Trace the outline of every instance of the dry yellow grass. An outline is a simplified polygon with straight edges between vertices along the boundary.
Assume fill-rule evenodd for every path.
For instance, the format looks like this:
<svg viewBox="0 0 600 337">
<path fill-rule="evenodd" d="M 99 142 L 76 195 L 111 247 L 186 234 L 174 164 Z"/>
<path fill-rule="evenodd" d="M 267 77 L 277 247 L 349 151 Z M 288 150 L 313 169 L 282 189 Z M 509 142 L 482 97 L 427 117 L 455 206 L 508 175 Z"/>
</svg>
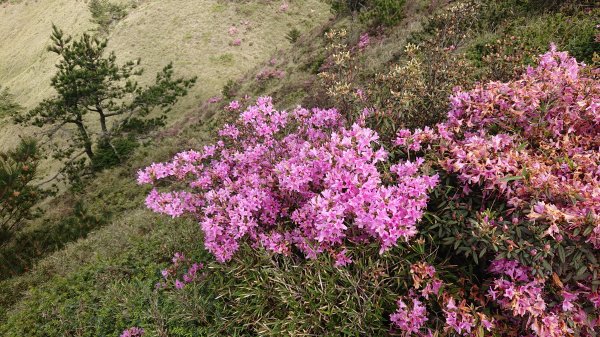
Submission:
<svg viewBox="0 0 600 337">
<path fill-rule="evenodd" d="M 287 1 L 290 5 L 286 12 L 279 11 L 283 0 L 228 1 L 220 0 L 136 0 L 137 6 L 128 8 L 128 15 L 111 29 L 109 49 L 114 50 L 122 61 L 141 57 L 145 72 L 143 81 L 151 79 L 168 61 L 173 61 L 179 74 L 188 76 L 199 75 L 198 83 L 173 111 L 171 122 L 184 115 L 196 112 L 195 107 L 208 98 L 218 94 L 227 80 L 237 78 L 266 60 L 275 53 L 291 47 L 285 36 L 292 27 L 307 31 L 326 20 L 330 16 L 328 5 L 319 0 L 301 0 Z M 43 99 L 51 95 L 50 79 L 55 71 L 56 55 L 46 52 L 52 23 L 56 24 L 69 34 L 77 35 L 95 28 L 92 23 L 87 1 L 75 0 L 13 0 L 8 3 L 0 4 L 0 86 L 9 87 L 16 100 L 27 109 L 33 107 Z M 30 135 L 36 129 L 26 129 L 10 124 L 9 119 L 0 120 L 0 151 L 13 147 L 21 136 Z M 53 175 L 58 167 L 57 163 L 47 161 L 40 168 L 42 179 Z M 231 42 L 238 38 L 243 41 L 240 46 L 232 46 Z M 234 25 L 239 33 L 231 35 L 228 29 Z M 128 0 L 110 0 L 121 4 L 132 3 Z"/>
<path fill-rule="evenodd" d="M 153 78 L 156 72 L 172 60 L 179 75 L 198 76 L 198 85 L 174 108 L 170 121 L 175 121 L 211 96 L 218 95 L 222 87 L 228 80 L 237 78 L 263 61 L 278 50 L 287 49 L 290 45 L 285 36 L 293 26 L 304 32 L 327 19 L 329 15 L 329 6 L 320 0 L 303 0 L 287 1 L 290 6 L 286 12 L 280 11 L 281 0 L 265 0 L 234 2 L 219 0 L 140 0 L 135 8 L 128 8 L 128 15 L 113 27 L 109 36 L 109 49 L 114 50 L 121 61 L 140 58 L 145 71 L 142 82 Z M 43 99 L 51 95 L 50 79 L 54 73 L 57 56 L 46 51 L 52 23 L 56 24 L 69 34 L 76 35 L 94 29 L 86 2 L 79 0 L 22 0 L 0 5 L 0 85 L 9 88 L 18 102 L 26 108 L 32 108 Z M 12 125 L 6 120 L 0 122 L 0 151 L 12 147 L 18 140 L 18 136 L 29 135 L 32 131 Z M 236 35 L 229 34 L 230 26 L 236 26 L 238 31 Z M 241 46 L 230 45 L 236 38 L 241 40 Z"/>
</svg>

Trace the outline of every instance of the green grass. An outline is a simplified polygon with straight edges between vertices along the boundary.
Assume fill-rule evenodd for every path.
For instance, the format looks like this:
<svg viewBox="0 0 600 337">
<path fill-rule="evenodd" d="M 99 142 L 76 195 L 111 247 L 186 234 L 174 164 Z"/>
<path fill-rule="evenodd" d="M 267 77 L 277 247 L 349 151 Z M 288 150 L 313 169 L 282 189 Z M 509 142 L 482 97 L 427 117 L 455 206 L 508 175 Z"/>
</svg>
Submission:
<svg viewBox="0 0 600 337">
<path fill-rule="evenodd" d="M 210 141 L 215 128 L 233 117 L 216 111 L 213 105 L 201 104 L 210 96 L 218 95 L 229 79 L 237 79 L 237 98 L 244 95 L 272 95 L 280 109 L 297 106 L 327 105 L 327 101 L 319 92 L 315 73 L 326 57 L 322 35 L 330 27 L 347 27 L 354 41 L 366 26 L 347 17 L 320 25 L 328 14 L 326 6 L 318 1 L 293 1 L 287 14 L 277 13 L 279 2 L 174 1 L 144 1 L 113 28 L 110 45 L 123 60 L 141 56 L 149 77 L 168 59 L 172 59 L 180 73 L 200 76 L 199 85 L 175 110 L 168 127 L 135 152 L 126 165 L 102 171 L 78 194 L 50 202 L 48 219 L 56 219 L 68 213 L 75 199 L 83 199 L 90 214 L 105 214 L 111 221 L 91 229 L 84 238 L 64 245 L 59 251 L 48 250 L 26 265 L 30 271 L 0 282 L 0 336 L 118 336 L 123 329 L 134 325 L 143 327 L 149 336 L 180 336 L 385 335 L 389 329 L 388 315 L 393 308 L 397 293 L 409 279 L 405 272 L 397 268 L 398 256 L 410 256 L 411 252 L 397 252 L 372 260 L 373 251 L 352 252 L 362 257 L 348 269 L 335 269 L 327 257 L 308 262 L 292 258 L 272 258 L 259 254 L 248 254 L 248 246 L 228 265 L 219 265 L 203 250 L 200 230 L 196 222 L 189 219 L 172 219 L 151 213 L 142 206 L 146 188 L 135 185 L 135 170 L 156 161 L 166 160 L 180 149 L 196 148 Z M 366 79 L 396 62 L 409 35 L 422 28 L 421 20 L 429 9 L 421 2 L 410 2 L 405 18 L 398 26 L 389 29 L 364 53 L 365 65 L 359 78 Z M 521 32 L 538 45 L 562 36 L 561 45 L 583 45 L 593 19 L 584 16 L 585 29 L 571 28 L 551 14 L 540 14 L 531 20 L 515 21 L 517 26 L 478 33 L 472 38 L 475 43 L 508 31 Z M 196 260 L 208 263 L 206 279 L 179 292 L 170 290 L 156 291 L 153 285 L 160 280 L 160 272 L 175 251 L 181 251 Z M 277 59 L 277 67 L 286 71 L 285 79 L 270 81 L 258 89 L 253 78 L 271 57 Z M 228 26 L 240 21 L 241 15 L 252 23 L 252 29 L 242 36 L 247 40 L 239 47 L 229 46 Z M 304 31 L 291 51 L 285 37 L 291 25 L 300 27 L 307 18 L 316 28 Z M 546 34 L 542 27 L 556 19 L 558 29 Z M 17 77 L 12 77 L 18 93 L 25 95 Z M 28 229 L 33 232 L 45 224 L 40 219 Z M 32 90 L 44 87 L 31 76 Z M 9 71 L 0 67 L 0 83 Z M 0 19 L 7 9 L 0 7 Z"/>
<path fill-rule="evenodd" d="M 185 99 L 176 105 L 170 113 L 168 125 L 182 129 L 190 118 L 198 118 L 205 112 L 198 108 L 207 98 L 219 94 L 223 86 L 229 78 L 236 78 L 254 67 L 281 46 L 289 47 L 282 27 L 302 21 L 307 28 L 318 24 L 329 16 L 326 5 L 317 0 L 303 0 L 295 2 L 287 13 L 279 13 L 277 4 L 268 2 L 250 3 L 226 3 L 216 0 L 169 1 L 147 0 L 127 9 L 128 15 L 111 28 L 109 49 L 115 50 L 120 61 L 141 57 L 145 72 L 141 82 L 153 79 L 155 73 L 170 60 L 174 61 L 177 73 L 188 75 L 199 75 L 199 82 Z M 44 2 L 11 2 L 0 7 L 0 46 L 11 46 L 0 50 L 0 82 L 3 88 L 8 86 L 16 101 L 28 109 L 52 93 L 49 83 L 54 70 L 55 57 L 44 50 L 48 44 L 51 24 L 55 23 L 71 34 L 79 34 L 95 27 L 90 22 L 91 17 L 86 3 L 63 0 L 51 0 Z M 88 188 L 78 194 L 47 202 L 48 215 L 30 225 L 21 236 L 23 242 L 28 242 L 8 269 L 18 273 L 28 268 L 36 260 L 61 247 L 69 241 L 85 235 L 94 228 L 83 223 L 79 224 L 82 230 L 79 235 L 43 241 L 38 238 L 45 231 L 60 227 L 61 219 L 69 216 L 76 199 L 84 200 L 92 215 L 110 220 L 118 218 L 122 212 L 140 206 L 143 202 L 143 195 L 135 185 L 135 170 L 153 160 L 166 160 L 186 142 L 170 139 L 136 151 L 141 161 L 131 160 L 127 169 L 122 167 L 99 174 Z M 30 135 L 34 130 L 12 125 L 6 117 L 0 120 L 0 149 L 10 148 L 20 136 Z M 246 41 L 240 48 L 228 45 L 233 38 L 228 33 L 228 28 L 234 24 L 239 26 L 241 21 L 248 21 L 250 26 L 240 30 L 239 36 Z M 58 163 L 48 160 L 39 169 L 42 176 L 52 176 L 58 167 Z M 250 16 L 240 16 L 240 9 L 256 6 L 261 10 Z M 0 253 L 8 253 L 20 247 L 5 248 Z M 41 242 L 54 242 L 46 247 L 40 247 Z M 218 13 L 205 8 L 219 8 Z M 125 5 L 128 1 L 114 1 Z M 53 222 L 48 227 L 44 222 Z M 167 155 L 160 156 L 161 150 Z"/>
</svg>

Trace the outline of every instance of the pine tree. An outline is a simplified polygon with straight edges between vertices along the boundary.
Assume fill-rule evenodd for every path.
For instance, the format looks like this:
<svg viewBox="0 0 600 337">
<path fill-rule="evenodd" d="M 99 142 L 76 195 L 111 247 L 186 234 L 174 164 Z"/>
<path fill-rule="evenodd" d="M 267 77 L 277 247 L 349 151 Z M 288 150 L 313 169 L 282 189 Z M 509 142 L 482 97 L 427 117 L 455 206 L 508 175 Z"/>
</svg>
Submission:
<svg viewBox="0 0 600 337">
<path fill-rule="evenodd" d="M 39 214 L 39 210 L 35 208 L 36 204 L 50 194 L 51 190 L 42 188 L 32 183 L 36 178 L 36 172 L 40 157 L 36 142 L 33 140 L 29 139 L 27 140 L 22 140 L 16 149 L 0 153 L 0 245 L 6 242 L 17 230 L 21 228 L 25 220 L 30 219 Z"/>
<path fill-rule="evenodd" d="M 65 148 L 64 139 L 55 149 L 54 157 L 68 161 L 73 159 L 77 150 L 83 151 L 93 165 L 95 158 L 95 146 L 110 146 L 118 158 L 119 154 L 112 142 L 114 138 L 133 134 L 132 125 L 145 130 L 153 126 L 162 125 L 171 106 L 181 97 L 185 96 L 190 88 L 195 84 L 196 78 L 174 78 L 173 64 L 169 64 L 158 73 L 154 84 L 144 87 L 140 86 L 134 79 L 142 74 L 143 69 L 139 68 L 140 60 L 129 61 L 119 66 L 114 52 L 106 53 L 107 41 L 85 33 L 79 40 L 74 40 L 54 25 L 51 37 L 52 45 L 47 49 L 61 57 L 57 65 L 58 71 L 52 78 L 51 85 L 56 91 L 56 95 L 43 101 L 35 108 L 24 115 L 17 118 L 18 122 L 44 128 L 48 136 L 52 137 L 59 131 L 69 130 L 71 135 Z M 159 117 L 147 118 L 149 114 L 155 110 L 161 112 Z M 96 128 L 101 131 L 95 133 Z"/>
</svg>

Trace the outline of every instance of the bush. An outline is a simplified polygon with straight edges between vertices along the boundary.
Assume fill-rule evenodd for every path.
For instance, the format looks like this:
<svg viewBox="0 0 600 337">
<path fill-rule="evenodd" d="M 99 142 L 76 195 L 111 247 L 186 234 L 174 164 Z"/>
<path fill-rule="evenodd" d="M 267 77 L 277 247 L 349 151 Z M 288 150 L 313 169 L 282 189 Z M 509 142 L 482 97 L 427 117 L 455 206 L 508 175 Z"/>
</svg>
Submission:
<svg viewBox="0 0 600 337">
<path fill-rule="evenodd" d="M 286 38 L 289 42 L 293 44 L 296 43 L 296 42 L 301 35 L 301 33 L 297 28 L 293 28 L 286 34 Z"/>
<path fill-rule="evenodd" d="M 255 105 L 243 112 L 235 125 L 227 125 L 219 132 L 221 140 L 199 152 L 191 151 L 179 153 L 170 163 L 154 164 L 139 173 L 138 182 L 155 185 L 161 180 L 170 178 L 188 183 L 191 191 L 160 192 L 154 188 L 146 200 L 146 205 L 154 211 L 177 217 L 187 213 L 199 215 L 204 235 L 204 245 L 221 262 L 230 260 L 243 238 L 274 253 L 289 255 L 298 250 L 309 259 L 323 253 L 334 254 L 338 265 L 345 265 L 351 262 L 344 246 L 358 240 L 363 242 L 376 241 L 383 252 L 397 245 L 399 241 L 408 242 L 416 233 L 415 224 L 419 219 L 426 204 L 426 191 L 436 184 L 436 176 L 418 176 L 419 161 L 391 165 L 385 173 L 385 180 L 376 166 L 388 156 L 384 149 L 375 147 L 378 134 L 355 123 L 351 128 L 344 128 L 340 114 L 336 110 L 308 109 L 298 108 L 290 113 L 275 111 L 269 98 L 260 98 Z"/>
<path fill-rule="evenodd" d="M 400 22 L 403 18 L 403 13 L 405 0 L 370 0 L 368 4 L 368 10 L 362 13 L 362 18 L 374 25 L 394 26 Z"/>
<path fill-rule="evenodd" d="M 134 151 L 139 145 L 137 140 L 132 136 L 129 137 L 117 138 L 109 142 L 105 141 L 101 141 L 96 148 L 94 158 L 91 166 L 94 171 L 99 171 L 122 164 L 127 159 L 132 155 Z"/>
<path fill-rule="evenodd" d="M 238 89 L 239 91 L 240 84 L 232 79 L 231 79 L 227 81 L 227 82 L 223 87 L 221 92 L 224 99 L 233 99 L 237 94 Z"/>
<path fill-rule="evenodd" d="M 474 284 L 491 303 L 479 305 L 496 315 L 495 329 L 502 335 L 533 333 L 538 336 L 561 336 L 570 332 L 586 335 L 594 331 L 598 305 L 598 269 L 597 251 L 600 247 L 599 204 L 595 201 L 594 192 L 598 190 L 598 144 L 600 127 L 597 117 L 598 81 L 591 69 L 583 67 L 565 53 L 553 50 L 540 57 L 539 66 L 530 69 L 519 79 L 507 83 L 491 82 L 466 92 L 458 90 L 452 97 L 448 121 L 437 126 L 437 130 L 400 131 L 396 143 L 415 155 L 430 153 L 433 166 L 439 166 L 444 183 L 434 194 L 424 232 L 433 239 L 432 246 L 442 246 L 450 259 L 460 264 L 470 264 L 482 282 Z M 461 319 L 472 315 L 472 308 L 465 311 L 459 307 Z M 404 302 L 399 312 L 415 310 L 416 306 L 409 310 Z M 420 311 L 423 295 L 411 299 L 418 301 Z M 446 308 L 452 303 L 444 301 Z"/>
<path fill-rule="evenodd" d="M 13 116 L 21 112 L 23 108 L 19 104 L 14 101 L 13 95 L 9 92 L 8 88 L 2 88 L 0 85 L 0 118 L 8 117 L 9 116 Z"/>
<path fill-rule="evenodd" d="M 92 17 L 94 23 L 98 24 L 98 29 L 101 33 L 106 34 L 112 25 L 117 22 L 124 18 L 127 14 L 125 6 L 113 3 L 109 0 L 90 0 L 88 7 L 91 13 Z"/>
<path fill-rule="evenodd" d="M 263 98 L 243 112 L 237 124 L 227 126 L 220 132 L 221 140 L 199 152 L 181 152 L 172 162 L 154 165 L 140 172 L 138 182 L 155 184 L 164 179 L 188 182 L 190 190 L 171 192 L 152 191 L 145 202 L 153 210 L 176 217 L 189 212 L 200 219 L 205 246 L 220 261 L 243 261 L 267 254 L 276 269 L 259 277 L 248 262 L 240 262 L 239 287 L 231 298 L 238 324 L 260 333 L 302 332 L 325 335 L 347 331 L 380 334 L 383 322 L 365 313 L 364 308 L 390 319 L 393 334 L 435 332 L 441 336 L 478 334 L 560 336 L 571 332 L 588 336 L 594 331 L 599 300 L 597 251 L 600 247 L 599 210 L 595 197 L 599 188 L 597 100 L 600 96 L 595 73 L 564 53 L 553 50 L 541 56 L 539 66 L 530 69 L 517 81 L 482 84 L 470 91 L 456 91 L 451 98 L 448 120 L 433 129 L 400 130 L 394 144 L 383 143 L 390 153 L 373 147 L 378 135 L 362 126 L 360 117 L 351 129 L 345 129 L 340 115 L 332 110 L 296 110 L 289 114 L 274 110 L 269 101 Z M 361 269 L 364 262 L 397 260 L 400 264 L 393 267 L 400 275 L 384 272 L 382 281 L 392 296 L 379 297 L 382 289 L 369 287 L 364 275 L 355 279 L 352 273 Z M 443 183 L 435 189 L 421 229 L 414 226 L 422 214 L 427 191 L 436 184 L 438 171 Z M 377 301 L 368 304 L 346 292 L 346 288 L 374 291 Z M 327 308 L 327 323 L 310 321 L 321 312 L 315 308 Z M 348 269 L 344 279 L 322 259 L 331 259 L 334 268 Z M 344 303 L 351 319 L 338 314 L 338 303 Z M 300 293 L 295 284 L 316 294 Z M 385 254 L 375 258 L 373 248 Z M 390 302 L 396 296 L 395 312 Z"/>
<path fill-rule="evenodd" d="M 335 13 L 340 14 L 346 14 L 350 12 L 355 12 L 359 11 L 365 7 L 368 1 L 369 0 L 329 0 L 331 6 L 331 10 Z"/>
<path fill-rule="evenodd" d="M 36 141 L 32 140 L 22 140 L 16 149 L 6 152 L 0 154 L 0 246 L 7 242 L 15 233 L 21 229 L 26 221 L 36 216 L 40 215 L 41 210 L 34 208 L 38 203 L 50 194 L 50 191 L 37 186 L 34 182 L 37 177 L 36 172 L 40 157 Z"/>
<path fill-rule="evenodd" d="M 331 9 L 334 13 L 341 14 L 348 14 L 354 12 L 360 12 L 362 19 L 374 25 L 378 25 L 393 26 L 400 22 L 403 17 L 402 13 L 404 8 L 405 0 L 330 0 Z"/>
</svg>

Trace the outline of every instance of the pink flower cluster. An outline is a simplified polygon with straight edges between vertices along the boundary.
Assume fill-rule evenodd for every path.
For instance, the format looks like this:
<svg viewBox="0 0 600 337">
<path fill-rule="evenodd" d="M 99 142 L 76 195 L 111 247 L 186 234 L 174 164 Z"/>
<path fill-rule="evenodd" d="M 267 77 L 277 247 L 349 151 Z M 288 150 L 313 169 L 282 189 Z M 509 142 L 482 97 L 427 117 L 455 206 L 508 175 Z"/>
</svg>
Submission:
<svg viewBox="0 0 600 337">
<path fill-rule="evenodd" d="M 284 13 L 288 11 L 289 9 L 289 3 L 285 1 L 283 2 L 282 2 L 279 8 L 279 12 Z"/>
<path fill-rule="evenodd" d="M 541 234 L 531 233 L 523 234 L 520 242 L 499 242 L 510 252 L 517 248 L 528 252 L 536 264 L 541 264 L 538 247 L 542 244 L 545 256 L 551 256 L 552 245 L 544 242 L 551 240 L 587 251 L 590 260 L 583 267 L 577 280 L 550 272 L 541 278 L 533 278 L 529 266 L 521 266 L 517 262 L 500 260 L 494 263 L 491 272 L 504 275 L 493 281 L 488 294 L 507 314 L 513 322 L 520 322 L 536 335 L 545 337 L 577 334 L 585 336 L 598 327 L 599 312 L 593 300 L 586 302 L 585 298 L 597 298 L 594 284 L 598 282 L 596 260 L 600 246 L 600 150 L 600 85 L 597 79 L 598 69 L 589 69 L 553 46 L 549 52 L 540 56 L 538 67 L 531 67 L 517 80 L 505 83 L 495 82 L 479 85 L 471 91 L 456 91 L 451 98 L 451 107 L 447 121 L 432 128 L 400 131 L 395 143 L 410 152 L 422 151 L 430 155 L 445 171 L 458 177 L 462 185 L 465 199 L 477 189 L 492 204 L 501 199 L 509 207 L 501 214 L 512 220 L 512 224 L 531 223 L 539 227 Z M 568 270 L 569 266 L 557 258 L 548 257 L 543 262 L 554 271 Z M 552 278 L 562 297 L 557 298 L 548 280 Z M 485 222 L 495 227 L 496 219 Z"/>
<path fill-rule="evenodd" d="M 494 82 L 480 86 L 469 92 L 458 91 L 451 99 L 452 108 L 447 122 L 438 126 L 436 131 L 429 129 L 412 131 L 404 130 L 399 132 L 396 144 L 418 152 L 425 142 L 438 142 L 443 156 L 442 163 L 447 172 L 456 173 L 464 185 L 464 190 L 468 195 L 473 185 L 481 185 L 488 194 L 500 193 L 514 209 L 528 210 L 528 219 L 544 223 L 548 225 L 547 235 L 559 241 L 566 237 L 575 241 L 585 241 L 600 249 L 600 150 L 600 86 L 593 76 L 581 74 L 582 66 L 563 52 L 553 50 L 541 56 L 539 67 L 529 69 L 520 80 L 506 83 Z M 592 230 L 586 230 L 591 225 Z"/>
<path fill-rule="evenodd" d="M 136 327 L 132 327 L 123 331 L 120 337 L 142 337 L 144 334 L 144 329 Z"/>
<path fill-rule="evenodd" d="M 166 288 L 171 282 L 176 289 L 182 289 L 187 284 L 197 281 L 200 276 L 197 272 L 204 267 L 202 263 L 192 263 L 190 267 L 183 274 L 181 280 L 178 275 L 185 265 L 189 265 L 191 262 L 180 252 L 174 254 L 172 261 L 172 265 L 168 268 L 161 271 L 164 281 L 160 282 L 155 286 L 158 288 Z"/>
<path fill-rule="evenodd" d="M 488 331 L 492 331 L 495 326 L 493 320 L 477 310 L 473 305 L 468 306 L 465 299 L 458 303 L 454 296 L 444 289 L 444 283 L 438 278 L 434 267 L 425 263 L 418 263 L 411 266 L 411 272 L 414 288 L 410 290 L 408 296 L 399 299 L 397 303 L 397 310 L 389 317 L 393 324 L 408 336 L 426 336 L 441 335 L 442 331 L 463 336 L 477 336 L 479 326 Z M 430 321 L 428 317 L 427 304 L 436 307 L 441 307 L 445 320 L 442 326 L 437 326 L 433 322 L 429 327 L 425 324 Z"/>
<path fill-rule="evenodd" d="M 237 27 L 235 26 L 231 26 L 228 30 L 228 34 L 232 36 L 237 35 L 239 31 Z"/>
<path fill-rule="evenodd" d="M 539 65 L 535 68 L 529 68 L 520 80 L 507 83 L 491 83 L 468 92 L 457 92 L 452 98 L 452 106 L 446 126 L 453 134 L 448 150 L 450 155 L 445 164 L 448 170 L 458 173 L 461 180 L 469 184 L 481 183 L 487 191 L 500 191 L 514 208 L 531 208 L 529 219 L 548 223 L 548 235 L 559 241 L 566 236 L 575 241 L 584 240 L 600 250 L 600 150 L 600 86 L 593 75 L 582 74 L 582 66 L 564 52 L 556 52 L 553 46 L 551 51 L 541 56 Z M 590 220 L 593 230 L 582 237 L 578 232 L 585 232 Z"/>
<path fill-rule="evenodd" d="M 357 46 L 359 50 L 363 50 L 367 48 L 370 44 L 370 37 L 368 33 L 362 33 L 360 37 Z"/>
<path fill-rule="evenodd" d="M 399 329 L 408 334 L 419 334 L 421 329 L 427 320 L 427 310 L 421 301 L 416 298 L 412 298 L 412 302 L 409 307 L 402 298 L 397 301 L 397 311 L 390 316 L 390 319 L 394 325 L 396 325 Z"/>
<path fill-rule="evenodd" d="M 598 292 L 591 293 L 589 288 L 584 285 L 580 291 L 574 291 L 563 288 L 554 296 L 549 292 L 544 291 L 544 287 L 548 287 L 542 279 L 533 278 L 528 268 L 521 265 L 515 261 L 502 259 L 493 262 L 490 268 L 491 272 L 500 276 L 494 280 L 488 292 L 488 297 L 499 304 L 501 308 L 508 311 L 515 317 L 523 317 L 536 336 L 545 337 L 553 337 L 573 335 L 576 329 L 578 334 L 582 336 L 592 336 L 594 331 L 600 326 L 600 321 L 596 318 L 590 317 L 582 305 L 587 299 L 597 311 L 598 309 Z"/>
<path fill-rule="evenodd" d="M 220 102 L 222 99 L 222 97 L 218 96 L 214 96 L 208 99 L 208 103 L 212 104 Z"/>
<path fill-rule="evenodd" d="M 338 250 L 343 244 L 367 237 L 379 243 L 381 252 L 410 239 L 417 233 L 416 226 L 427 203 L 427 192 L 437 184 L 437 176 L 418 175 L 421 160 L 393 164 L 390 170 L 396 178 L 389 177 L 385 182 L 378 167 L 387 157 L 387 152 L 378 146 L 378 135 L 374 131 L 356 124 L 347 129 L 343 127 L 343 120 L 336 110 L 298 108 L 291 112 L 275 110 L 269 97 L 264 97 L 242 112 L 235 125 L 226 125 L 220 132 L 221 140 L 200 152 L 190 151 L 178 154 L 171 162 L 152 165 L 139 172 L 138 182 L 153 184 L 166 178 L 189 183 L 187 191 L 159 192 L 156 188 L 149 194 L 146 203 L 154 211 L 176 216 L 188 213 L 197 216 L 204 234 L 204 245 L 221 262 L 228 261 L 238 249 L 241 239 L 247 239 L 256 247 L 261 246 L 275 253 L 289 254 L 293 245 L 309 258 L 315 258 L 319 253 Z M 338 266 L 347 264 L 352 261 L 341 250 L 336 258 Z"/>
<path fill-rule="evenodd" d="M 256 76 L 256 80 L 261 81 L 265 81 L 267 80 L 276 78 L 281 79 L 285 77 L 285 71 L 278 69 L 274 67 L 266 67 L 261 70 Z"/>
</svg>

